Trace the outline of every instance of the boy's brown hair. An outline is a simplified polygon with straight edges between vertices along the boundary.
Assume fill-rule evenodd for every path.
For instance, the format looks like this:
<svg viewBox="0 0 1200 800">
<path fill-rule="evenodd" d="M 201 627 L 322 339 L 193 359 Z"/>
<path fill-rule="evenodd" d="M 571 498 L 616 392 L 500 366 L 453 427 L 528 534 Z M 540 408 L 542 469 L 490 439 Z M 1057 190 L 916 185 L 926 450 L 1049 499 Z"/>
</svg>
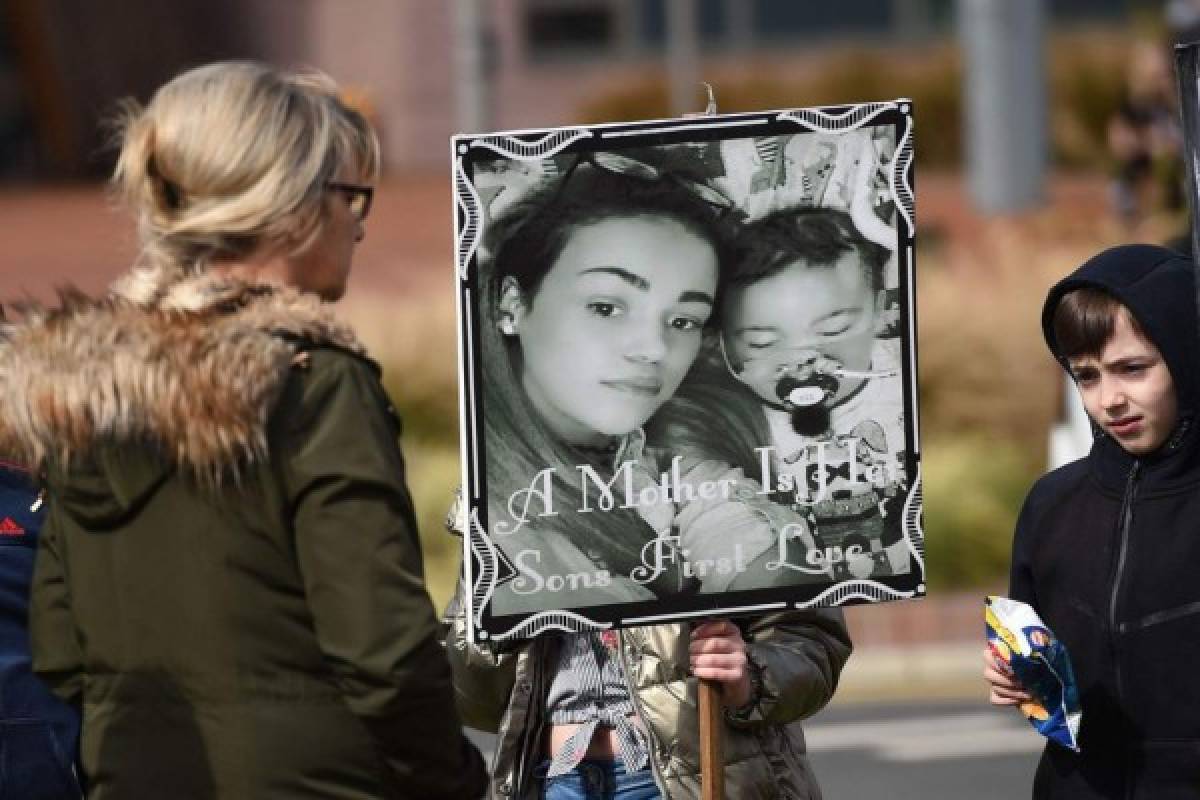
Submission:
<svg viewBox="0 0 1200 800">
<path fill-rule="evenodd" d="M 1052 326 L 1058 356 L 1063 359 L 1081 356 L 1099 356 L 1113 334 L 1117 315 L 1127 308 L 1110 293 L 1098 288 L 1085 287 L 1073 290 L 1062 297 L 1054 311 Z M 1131 313 L 1129 319 L 1134 330 L 1143 335 L 1142 329 Z"/>
</svg>

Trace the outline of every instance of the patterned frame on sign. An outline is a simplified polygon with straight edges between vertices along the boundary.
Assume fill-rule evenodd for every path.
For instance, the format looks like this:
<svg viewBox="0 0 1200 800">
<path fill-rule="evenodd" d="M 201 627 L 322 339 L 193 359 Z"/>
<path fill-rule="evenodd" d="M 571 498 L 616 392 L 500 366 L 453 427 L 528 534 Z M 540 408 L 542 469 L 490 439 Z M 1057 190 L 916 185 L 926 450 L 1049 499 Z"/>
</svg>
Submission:
<svg viewBox="0 0 1200 800">
<path fill-rule="evenodd" d="M 576 632 L 711 617 L 909 599 L 925 594 L 925 578 L 916 371 L 916 319 L 914 278 L 913 108 L 909 99 L 853 105 L 452 137 L 456 275 L 459 324 L 461 440 L 466 601 L 474 640 L 524 639 L 552 630 Z M 556 596 L 515 613 L 497 613 L 493 606 L 498 589 L 515 574 L 512 559 L 489 530 L 483 423 L 488 399 L 481 383 L 478 271 L 486 254 L 487 228 L 498 194 L 516 195 L 527 185 L 553 183 L 560 160 L 571 154 L 644 152 L 646 148 L 701 146 L 724 153 L 725 171 L 710 182 L 737 199 L 750 218 L 766 209 L 814 200 L 811 174 L 766 191 L 738 189 L 736 171 L 727 167 L 732 153 L 742 153 L 759 168 L 765 158 L 783 159 L 790 141 L 821 180 L 835 180 L 850 136 L 869 136 L 886 144 L 879 165 L 880 196 L 887 199 L 895 241 L 888 287 L 896 316 L 896 406 L 905 444 L 898 451 L 904 479 L 888 522 L 901 532 L 889 558 L 900 548 L 907 565 L 862 576 L 832 572 L 830 580 L 711 594 L 702 593 L 581 607 L 554 608 Z M 528 175 L 498 189 L 485 184 L 482 164 L 498 161 L 521 166 Z"/>
</svg>

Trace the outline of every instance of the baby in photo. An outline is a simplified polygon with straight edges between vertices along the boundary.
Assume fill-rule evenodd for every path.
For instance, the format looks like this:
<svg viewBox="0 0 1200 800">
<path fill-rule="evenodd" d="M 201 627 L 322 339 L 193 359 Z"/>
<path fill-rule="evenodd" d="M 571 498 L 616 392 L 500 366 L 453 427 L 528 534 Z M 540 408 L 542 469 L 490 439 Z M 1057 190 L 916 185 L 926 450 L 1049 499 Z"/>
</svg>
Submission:
<svg viewBox="0 0 1200 800">
<path fill-rule="evenodd" d="M 763 485 L 790 497 L 795 507 L 809 509 L 820 548 L 833 552 L 835 577 L 894 574 L 908 566 L 899 524 L 899 505 L 903 502 L 905 441 L 898 342 L 878 337 L 885 324 L 884 269 L 890 254 L 886 248 L 862 236 L 848 212 L 834 209 L 804 208 L 776 211 L 745 227 L 723 304 L 720 349 L 726 370 L 757 397 L 771 447 L 757 448 Z"/>
</svg>

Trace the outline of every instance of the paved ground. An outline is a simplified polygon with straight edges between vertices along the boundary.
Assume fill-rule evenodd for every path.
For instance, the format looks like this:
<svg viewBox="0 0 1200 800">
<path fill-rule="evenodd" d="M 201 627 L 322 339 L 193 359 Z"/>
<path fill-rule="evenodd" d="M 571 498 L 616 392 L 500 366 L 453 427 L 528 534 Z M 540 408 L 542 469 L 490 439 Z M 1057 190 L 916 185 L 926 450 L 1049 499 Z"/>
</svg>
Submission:
<svg viewBox="0 0 1200 800">
<path fill-rule="evenodd" d="M 1002 713 L 977 703 L 962 702 L 894 703 L 845 703 L 837 701 L 806 726 L 809 754 L 827 800 L 960 800 L 1004 800 L 1028 795 L 1043 740 L 1015 713 Z M 467 732 L 489 756 L 495 738 L 475 731 Z"/>
<path fill-rule="evenodd" d="M 1005 713 L 978 703 L 834 704 L 806 729 L 812 761 L 827 800 L 859 800 L 863 798 L 886 798 L 890 800 L 1003 800 L 1029 796 L 1034 770 L 1044 740 L 1015 713 Z"/>
</svg>

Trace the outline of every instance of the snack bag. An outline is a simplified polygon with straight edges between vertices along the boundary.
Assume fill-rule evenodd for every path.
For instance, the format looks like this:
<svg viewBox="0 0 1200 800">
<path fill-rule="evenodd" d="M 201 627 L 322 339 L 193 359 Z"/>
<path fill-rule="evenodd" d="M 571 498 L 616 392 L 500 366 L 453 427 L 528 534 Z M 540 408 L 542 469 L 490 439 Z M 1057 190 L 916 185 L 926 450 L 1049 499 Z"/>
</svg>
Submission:
<svg viewBox="0 0 1200 800">
<path fill-rule="evenodd" d="M 1021 704 L 1019 708 L 1038 732 L 1060 745 L 1078 751 L 1078 733 L 1082 715 L 1075 680 L 1066 648 L 1045 625 L 1036 612 L 1029 605 L 1005 597 L 989 596 L 985 604 L 986 635 L 989 647 L 998 659 L 1010 667 L 1016 679 L 1034 699 Z"/>
</svg>

